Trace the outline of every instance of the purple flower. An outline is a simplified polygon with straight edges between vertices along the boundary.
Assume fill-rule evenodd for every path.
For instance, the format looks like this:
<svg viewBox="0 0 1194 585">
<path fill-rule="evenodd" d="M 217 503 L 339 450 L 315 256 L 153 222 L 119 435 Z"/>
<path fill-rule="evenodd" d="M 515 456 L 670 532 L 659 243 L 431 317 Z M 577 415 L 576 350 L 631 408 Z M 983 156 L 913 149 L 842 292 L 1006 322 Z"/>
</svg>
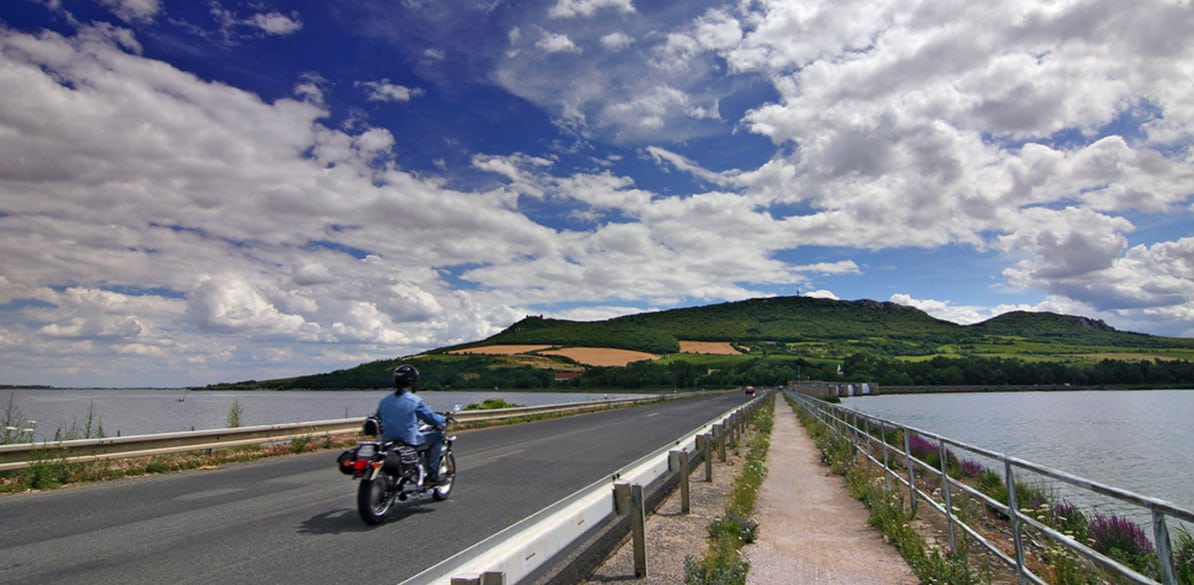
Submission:
<svg viewBox="0 0 1194 585">
<path fill-rule="evenodd" d="M 911 434 L 909 438 L 909 445 L 912 455 L 923 460 L 928 455 L 938 453 L 938 445 L 916 434 Z"/>
<path fill-rule="evenodd" d="M 1090 523 L 1089 530 L 1090 537 L 1094 542 L 1093 547 L 1101 553 L 1107 554 L 1116 549 L 1125 553 L 1139 555 L 1151 555 L 1155 553 L 1153 545 L 1142 528 L 1131 520 L 1114 515 L 1107 517 L 1096 514 Z"/>
<path fill-rule="evenodd" d="M 982 471 L 984 469 L 982 464 L 973 460 L 965 459 L 960 462 L 960 469 L 963 476 L 971 478 L 976 478 Z"/>
</svg>

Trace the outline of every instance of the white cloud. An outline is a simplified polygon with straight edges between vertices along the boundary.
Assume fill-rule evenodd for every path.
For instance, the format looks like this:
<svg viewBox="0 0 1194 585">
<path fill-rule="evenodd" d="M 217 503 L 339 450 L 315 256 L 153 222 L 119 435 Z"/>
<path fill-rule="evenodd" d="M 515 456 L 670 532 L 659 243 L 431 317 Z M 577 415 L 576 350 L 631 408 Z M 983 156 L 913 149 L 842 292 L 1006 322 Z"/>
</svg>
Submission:
<svg viewBox="0 0 1194 585">
<path fill-rule="evenodd" d="M 536 43 L 536 47 L 548 53 L 582 53 L 581 49 L 565 34 L 560 34 L 544 31 L 539 41 Z"/>
<path fill-rule="evenodd" d="M 616 32 L 603 35 L 600 39 L 600 45 L 608 51 L 615 52 L 623 50 L 631 46 L 634 42 L 633 38 L 626 34 L 621 32 Z"/>
<path fill-rule="evenodd" d="M 1041 311 L 1048 310 L 1040 306 L 1018 305 L 1011 305 L 1005 304 L 992 307 L 967 305 L 956 305 L 949 300 L 927 299 L 919 299 L 904 293 L 892 294 L 889 300 L 896 303 L 917 308 L 936 318 L 958 324 L 967 325 L 979 323 L 1008 312 L 1015 311 Z"/>
<path fill-rule="evenodd" d="M 601 9 L 610 9 L 622 13 L 629 14 L 636 13 L 632 0 L 558 0 L 549 10 L 548 15 L 552 18 L 562 18 L 591 17 Z"/>
<path fill-rule="evenodd" d="M 124 21 L 135 23 L 140 22 L 145 23 L 153 21 L 161 10 L 161 0 L 99 0 L 103 4 Z"/>
<path fill-rule="evenodd" d="M 302 29 L 302 22 L 295 16 L 287 16 L 277 12 L 271 12 L 267 13 L 259 13 L 252 16 L 247 22 L 270 35 L 281 36 L 289 35 L 297 32 Z"/>
<path fill-rule="evenodd" d="M 356 82 L 355 86 L 366 88 L 369 101 L 398 102 L 408 102 L 413 98 L 421 95 L 425 92 L 419 88 L 411 88 L 404 86 L 390 83 L 389 79 L 383 79 L 379 81 Z"/>
</svg>

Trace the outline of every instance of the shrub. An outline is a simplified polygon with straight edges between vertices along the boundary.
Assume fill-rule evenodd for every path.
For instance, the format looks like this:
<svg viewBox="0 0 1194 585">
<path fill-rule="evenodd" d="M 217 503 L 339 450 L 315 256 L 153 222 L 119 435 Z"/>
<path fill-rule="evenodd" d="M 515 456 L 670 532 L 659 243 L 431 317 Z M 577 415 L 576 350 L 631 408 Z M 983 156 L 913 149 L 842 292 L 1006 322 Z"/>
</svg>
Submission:
<svg viewBox="0 0 1194 585">
<path fill-rule="evenodd" d="M 234 401 L 230 407 L 227 416 L 227 428 L 237 428 L 241 426 L 243 412 L 243 408 L 238 399 L 234 399 Z"/>
<path fill-rule="evenodd" d="M 736 555 L 731 558 L 720 559 L 713 557 L 706 559 L 702 562 L 691 555 L 687 555 L 684 562 L 685 570 L 685 585 L 745 585 L 747 574 L 749 570 L 749 563 Z"/>
<path fill-rule="evenodd" d="M 1088 536 L 1089 522 L 1085 515 L 1079 509 L 1068 502 L 1063 501 L 1053 505 L 1050 511 L 1048 524 L 1064 534 L 1079 542 L 1086 543 Z"/>
<path fill-rule="evenodd" d="M 750 544 L 756 541 L 758 529 L 758 523 L 734 511 L 729 511 L 725 517 L 716 517 L 709 527 L 710 537 L 714 539 L 730 538 L 741 544 Z"/>
<path fill-rule="evenodd" d="M 10 393 L 9 399 L 0 418 L 0 445 L 33 442 L 36 429 L 37 421 L 30 419 L 26 419 L 16 405 L 14 394 Z"/>
<path fill-rule="evenodd" d="M 1155 550 L 1142 527 L 1129 519 L 1113 515 L 1107 517 L 1096 514 L 1089 524 L 1089 537 L 1092 543 L 1092 548 L 1125 565 L 1147 576 L 1157 575 Z"/>
<path fill-rule="evenodd" d="M 310 436 L 294 437 L 290 442 L 289 451 L 292 453 L 297 454 L 302 453 L 312 440 Z"/>
<path fill-rule="evenodd" d="M 502 398 L 490 398 L 478 403 L 472 403 L 466 406 L 463 410 L 469 411 L 514 408 L 519 406 L 519 405 L 511 403 Z"/>
<path fill-rule="evenodd" d="M 938 444 L 916 434 L 909 435 L 909 448 L 913 456 L 922 461 L 929 466 L 935 468 L 940 468 L 940 456 Z"/>
<path fill-rule="evenodd" d="M 1189 531 L 1184 528 L 1177 529 L 1177 545 L 1173 548 L 1174 566 L 1174 571 L 1177 582 L 1183 585 L 1194 585 L 1194 539 Z"/>
<path fill-rule="evenodd" d="M 977 478 L 985 469 L 983 465 L 975 460 L 965 459 L 960 462 L 959 467 L 961 475 L 967 478 Z"/>
<path fill-rule="evenodd" d="M 981 492 L 995 500 L 1000 502 L 1006 504 L 1007 500 L 1007 492 L 1003 477 L 996 472 L 990 469 L 984 468 L 977 477 L 975 482 L 977 487 Z"/>
<path fill-rule="evenodd" d="M 71 481 L 72 476 L 79 469 L 80 465 L 66 462 L 66 453 L 65 449 L 48 447 L 39 449 L 35 452 L 25 473 L 25 483 L 28 488 L 38 490 L 53 488 Z"/>
</svg>

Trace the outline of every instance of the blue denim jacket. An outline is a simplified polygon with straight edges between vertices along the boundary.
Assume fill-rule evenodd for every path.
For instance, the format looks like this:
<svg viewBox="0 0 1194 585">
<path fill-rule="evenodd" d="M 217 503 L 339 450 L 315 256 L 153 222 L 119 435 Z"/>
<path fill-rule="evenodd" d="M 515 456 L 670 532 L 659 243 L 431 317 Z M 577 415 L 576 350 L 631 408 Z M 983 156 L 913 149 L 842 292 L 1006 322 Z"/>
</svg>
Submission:
<svg viewBox="0 0 1194 585">
<path fill-rule="evenodd" d="M 382 440 L 400 440 L 412 446 L 421 446 L 428 440 L 418 429 L 420 420 L 434 426 L 445 425 L 445 419 L 430 409 L 414 392 L 407 391 L 400 394 L 390 393 L 381 400 L 378 409 L 378 415 L 381 419 L 383 430 Z"/>
</svg>

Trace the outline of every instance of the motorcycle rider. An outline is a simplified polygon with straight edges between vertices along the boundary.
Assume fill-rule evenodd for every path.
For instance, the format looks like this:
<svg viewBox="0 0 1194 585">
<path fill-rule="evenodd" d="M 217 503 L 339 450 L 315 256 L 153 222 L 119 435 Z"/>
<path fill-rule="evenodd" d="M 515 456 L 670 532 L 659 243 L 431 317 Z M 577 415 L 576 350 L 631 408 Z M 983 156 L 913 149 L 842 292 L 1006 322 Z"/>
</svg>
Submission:
<svg viewBox="0 0 1194 585">
<path fill-rule="evenodd" d="M 419 377 L 417 369 L 413 365 L 404 364 L 398 366 L 393 373 L 395 390 L 380 401 L 377 413 L 382 423 L 382 440 L 399 440 L 420 450 L 428 449 L 428 483 L 439 483 L 438 473 L 444 439 L 444 435 L 441 429 L 446 423 L 446 419 L 429 408 L 421 398 L 416 395 L 416 387 Z M 434 428 L 426 432 L 419 432 L 419 420 L 421 420 Z"/>
</svg>

